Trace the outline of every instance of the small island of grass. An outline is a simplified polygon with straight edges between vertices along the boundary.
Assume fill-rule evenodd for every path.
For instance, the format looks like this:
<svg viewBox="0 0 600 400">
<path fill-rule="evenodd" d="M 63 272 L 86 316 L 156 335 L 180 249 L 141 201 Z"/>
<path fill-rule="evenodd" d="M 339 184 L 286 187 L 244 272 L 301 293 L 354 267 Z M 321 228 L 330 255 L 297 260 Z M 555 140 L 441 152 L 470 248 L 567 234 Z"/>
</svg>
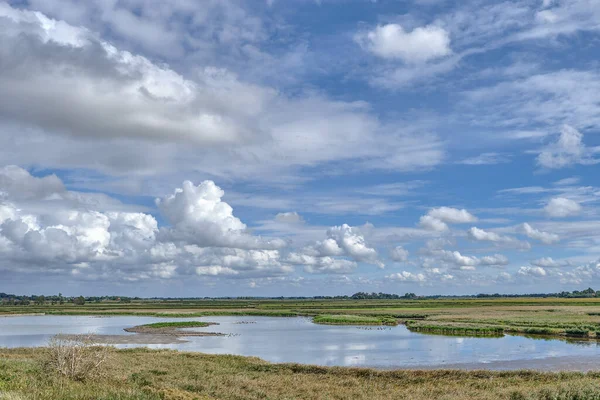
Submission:
<svg viewBox="0 0 600 400">
<path fill-rule="evenodd" d="M 329 315 L 325 314 L 323 315 L 318 315 L 313 318 L 313 322 L 318 324 L 341 325 L 397 325 L 398 321 L 394 318 L 390 317 L 373 316 L 355 315 Z"/>
<path fill-rule="evenodd" d="M 182 328 L 203 327 L 207 327 L 213 325 L 219 325 L 213 322 L 195 321 L 177 321 L 175 322 L 161 322 L 143 325 L 139 326 L 141 327 L 154 329 L 167 328 Z"/>
<path fill-rule="evenodd" d="M 180 329 L 184 328 L 207 327 L 213 325 L 217 325 L 219 323 L 199 321 L 180 321 L 176 322 L 161 322 L 137 326 L 124 329 L 126 332 L 142 334 L 153 334 L 179 336 L 211 336 L 224 335 L 220 333 L 189 331 L 183 331 Z"/>
</svg>

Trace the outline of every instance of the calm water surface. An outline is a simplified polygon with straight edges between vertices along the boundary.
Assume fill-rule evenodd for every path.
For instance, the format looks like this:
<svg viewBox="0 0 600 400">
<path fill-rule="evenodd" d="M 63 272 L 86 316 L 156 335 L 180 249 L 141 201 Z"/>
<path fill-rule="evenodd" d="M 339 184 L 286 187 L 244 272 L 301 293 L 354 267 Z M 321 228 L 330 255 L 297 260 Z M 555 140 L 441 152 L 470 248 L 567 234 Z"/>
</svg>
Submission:
<svg viewBox="0 0 600 400">
<path fill-rule="evenodd" d="M 499 369 L 526 368 L 530 363 L 543 366 L 561 359 L 575 361 L 585 359 L 600 365 L 600 348 L 595 342 L 569 343 L 559 340 L 534 339 L 516 336 L 506 336 L 502 338 L 472 338 L 450 337 L 412 333 L 403 326 L 379 328 L 365 328 L 353 326 L 338 326 L 316 325 L 306 318 L 240 317 L 216 317 L 181 319 L 124 316 L 117 317 L 63 316 L 25 316 L 0 318 L 0 347 L 27 347 L 44 346 L 52 336 L 59 333 L 70 334 L 128 334 L 122 330 L 128 327 L 162 321 L 200 320 L 217 322 L 221 325 L 192 329 L 226 333 L 235 335 L 220 337 L 187 337 L 188 343 L 147 346 L 151 348 L 164 348 L 218 354 L 233 354 L 258 357 L 273 362 L 293 362 L 331 366 L 363 366 L 383 368 L 396 368 L 435 367 L 462 364 L 478 368 L 492 368 Z M 117 345 L 122 348 L 136 345 Z"/>
</svg>

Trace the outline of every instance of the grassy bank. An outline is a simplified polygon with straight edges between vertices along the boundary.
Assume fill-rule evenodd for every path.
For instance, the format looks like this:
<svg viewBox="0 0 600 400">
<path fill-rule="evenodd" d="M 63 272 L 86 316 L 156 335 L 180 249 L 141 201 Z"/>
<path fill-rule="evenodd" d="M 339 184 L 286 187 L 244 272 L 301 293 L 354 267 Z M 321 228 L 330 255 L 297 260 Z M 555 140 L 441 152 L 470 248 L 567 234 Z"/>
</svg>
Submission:
<svg viewBox="0 0 600 400">
<path fill-rule="evenodd" d="M 356 315 L 318 315 L 313 318 L 313 322 L 318 324 L 341 325 L 398 325 L 398 319 L 388 317 L 368 316 Z"/>
<path fill-rule="evenodd" d="M 459 322 L 452 320 L 433 320 L 415 321 L 409 320 L 405 322 L 408 329 L 415 332 L 471 336 L 503 336 L 504 334 L 523 335 L 540 335 L 552 337 L 582 338 L 585 339 L 600 339 L 600 326 L 571 324 L 573 325 L 558 323 L 553 325 L 540 323 L 540 326 L 527 324 L 521 325 L 512 325 L 509 323 L 490 323 L 485 320 L 481 321 L 467 322 Z"/>
<path fill-rule="evenodd" d="M 503 336 L 504 332 L 503 328 L 499 327 L 495 327 L 471 325 L 461 325 L 453 323 L 437 324 L 426 321 L 406 321 L 406 325 L 409 330 L 416 332 L 431 333 L 443 335 L 460 336 L 492 336 L 499 337 Z"/>
<path fill-rule="evenodd" d="M 600 399 L 600 373 L 542 373 L 522 371 L 504 372 L 472 371 L 384 371 L 350 368 L 331 368 L 290 364 L 271 364 L 256 358 L 192 353 L 179 353 L 174 351 L 137 349 L 133 350 L 113 350 L 105 367 L 106 374 L 89 381 L 74 381 L 48 372 L 42 365 L 45 349 L 17 349 L 13 350 L 0 350 L 0 398 L 15 400 L 76 400 L 82 399 L 118 400 L 267 399 L 409 399 L 413 400 L 438 399 L 446 400 L 497 399 L 517 400 L 532 399 L 585 400 Z"/>
</svg>

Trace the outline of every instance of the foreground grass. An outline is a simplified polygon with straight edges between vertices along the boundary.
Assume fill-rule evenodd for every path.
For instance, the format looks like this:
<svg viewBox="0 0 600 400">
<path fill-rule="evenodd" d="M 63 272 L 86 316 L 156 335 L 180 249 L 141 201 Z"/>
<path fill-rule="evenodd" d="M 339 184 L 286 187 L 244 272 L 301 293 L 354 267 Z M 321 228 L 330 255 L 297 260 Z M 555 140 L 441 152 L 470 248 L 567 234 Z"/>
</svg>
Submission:
<svg viewBox="0 0 600 400">
<path fill-rule="evenodd" d="M 318 315 L 313 318 L 313 322 L 319 324 L 342 325 L 398 325 L 398 320 L 394 318 L 386 317 L 351 315 Z"/>
<path fill-rule="evenodd" d="M 600 399 L 600 373 L 541 373 L 526 371 L 499 372 L 479 371 L 380 371 L 368 369 L 308 366 L 295 364 L 271 364 L 256 358 L 143 349 L 113 350 L 102 377 L 90 381 L 76 382 L 48 372 L 42 367 L 45 349 L 0 350 L 0 399 L 27 400 L 78 400 L 91 399 L 116 400 L 269 399 L 407 399 L 415 400 L 436 399 L 448 400 L 497 399 L 519 400 L 524 399 L 588 400 Z"/>
</svg>

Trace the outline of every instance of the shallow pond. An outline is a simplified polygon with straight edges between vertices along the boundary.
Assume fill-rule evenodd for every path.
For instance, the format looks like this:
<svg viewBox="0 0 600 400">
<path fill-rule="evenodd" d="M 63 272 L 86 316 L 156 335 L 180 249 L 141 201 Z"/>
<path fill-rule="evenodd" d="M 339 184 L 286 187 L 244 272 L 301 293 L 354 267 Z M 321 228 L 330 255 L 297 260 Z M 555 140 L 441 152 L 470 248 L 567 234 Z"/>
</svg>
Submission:
<svg viewBox="0 0 600 400">
<path fill-rule="evenodd" d="M 112 317 L 68 316 L 22 316 L 0 318 L 0 347 L 27 347 L 44 346 L 54 334 L 82 334 L 127 335 L 123 328 L 156 322 L 199 320 L 216 322 L 221 325 L 192 329 L 201 331 L 218 332 L 232 335 L 209 337 L 185 337 L 186 343 L 146 346 L 152 348 L 164 348 L 218 354 L 233 354 L 258 357 L 273 362 L 292 362 L 333 366 L 358 366 L 384 368 L 433 368 L 446 367 L 459 368 L 514 369 L 529 368 L 553 370 L 566 369 L 584 370 L 597 368 L 600 363 L 600 347 L 594 342 L 569 343 L 561 340 L 535 339 L 518 336 L 507 336 L 500 338 L 478 338 L 438 336 L 410 332 L 404 326 L 388 327 L 331 326 L 314 324 L 307 318 L 241 317 L 215 317 L 180 319 L 126 316 Z M 116 345 L 121 348 L 133 347 L 137 345 Z"/>
</svg>

